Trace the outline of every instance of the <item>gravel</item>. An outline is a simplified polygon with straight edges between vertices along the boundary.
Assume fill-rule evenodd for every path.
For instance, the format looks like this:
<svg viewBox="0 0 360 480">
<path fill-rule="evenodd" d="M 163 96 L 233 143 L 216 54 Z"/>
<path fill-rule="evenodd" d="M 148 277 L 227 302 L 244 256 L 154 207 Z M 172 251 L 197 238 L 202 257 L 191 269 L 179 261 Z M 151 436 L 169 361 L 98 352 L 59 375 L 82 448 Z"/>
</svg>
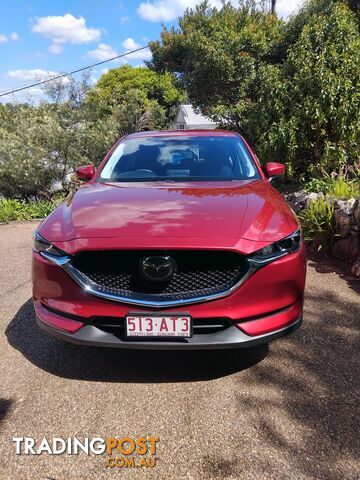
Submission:
<svg viewBox="0 0 360 480">
<path fill-rule="evenodd" d="M 359 479 L 360 466 L 359 415 L 359 326 L 360 314 L 359 285 L 353 280 L 311 261 L 309 261 L 304 326 L 291 336 L 251 351 L 238 350 L 209 352 L 162 352 L 132 351 L 79 347 L 64 343 L 43 333 L 36 327 L 31 300 L 31 235 L 37 222 L 0 225 L 0 359 L 0 479 L 79 479 L 96 480 L 104 478 L 113 480 L 132 479 L 282 479 Z M 159 436 L 157 464 L 155 468 L 136 470 L 129 468 L 105 469 L 104 456 L 68 455 L 15 455 L 14 436 L 30 436 L 40 442 L 43 437 L 124 437 Z"/>
</svg>

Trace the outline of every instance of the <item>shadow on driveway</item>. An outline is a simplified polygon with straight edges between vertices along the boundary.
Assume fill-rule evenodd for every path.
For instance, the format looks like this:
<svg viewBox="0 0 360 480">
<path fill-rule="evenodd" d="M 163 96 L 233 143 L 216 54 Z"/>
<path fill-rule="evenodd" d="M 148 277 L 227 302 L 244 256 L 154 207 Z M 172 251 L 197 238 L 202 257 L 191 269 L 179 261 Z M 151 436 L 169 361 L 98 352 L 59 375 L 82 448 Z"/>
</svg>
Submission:
<svg viewBox="0 0 360 480">
<path fill-rule="evenodd" d="M 50 336 L 41 331 L 36 323 L 32 302 L 30 298 L 19 310 L 8 326 L 5 333 L 10 344 L 19 351 L 32 363 L 42 369 L 58 376 L 73 379 L 110 382 L 136 382 L 140 383 L 151 382 L 155 383 L 183 381 L 204 381 L 221 377 L 244 370 L 262 361 L 268 353 L 268 346 L 265 345 L 250 349 L 221 350 L 213 351 L 173 351 L 127 350 L 108 348 L 90 347 L 73 345 Z"/>
<path fill-rule="evenodd" d="M 350 288 L 357 293 L 360 294 L 360 279 L 351 274 L 350 269 L 350 265 L 345 262 L 330 256 L 324 253 L 317 252 L 312 249 L 308 249 L 307 253 L 309 261 L 309 266 L 314 267 L 317 273 L 324 274 L 335 272 L 341 279 L 345 281 Z"/>
<path fill-rule="evenodd" d="M 0 425 L 3 420 L 4 420 L 8 413 L 10 409 L 13 402 L 13 401 L 9 399 L 5 399 L 0 397 Z"/>
<path fill-rule="evenodd" d="M 249 375 L 243 376 L 237 396 L 239 411 L 251 412 L 256 418 L 264 450 L 275 449 L 278 459 L 292 465 L 294 472 L 298 472 L 299 478 L 311 478 L 331 480 L 359 478 L 360 464 L 360 440 L 359 389 L 360 383 L 359 346 L 360 298 L 344 296 L 339 281 L 339 291 L 335 293 L 324 286 L 319 290 L 311 291 L 306 294 L 304 321 L 302 328 L 294 334 L 279 342 L 272 349 L 267 361 L 256 366 Z M 273 478 L 265 456 L 258 466 L 268 470 L 269 478 Z"/>
</svg>

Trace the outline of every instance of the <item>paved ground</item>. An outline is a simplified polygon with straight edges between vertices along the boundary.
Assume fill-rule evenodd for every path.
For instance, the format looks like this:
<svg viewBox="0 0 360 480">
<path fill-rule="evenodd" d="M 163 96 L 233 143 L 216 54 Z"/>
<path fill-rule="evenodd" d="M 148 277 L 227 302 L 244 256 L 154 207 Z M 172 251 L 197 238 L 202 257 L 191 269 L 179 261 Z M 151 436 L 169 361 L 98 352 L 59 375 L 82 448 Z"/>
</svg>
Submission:
<svg viewBox="0 0 360 480">
<path fill-rule="evenodd" d="M 359 442 L 359 342 L 360 299 L 356 283 L 322 267 L 321 272 L 310 260 L 304 327 L 292 336 L 251 352 L 235 351 L 213 352 L 140 352 L 79 348 L 63 343 L 44 334 L 36 328 L 30 297 L 30 256 L 31 234 L 37 223 L 25 223 L 0 226 L 0 413 L 0 429 L 0 479 L 7 479 L 128 479 L 276 479 L 360 479 Z M 158 464 L 154 469 L 133 471 L 129 469 L 105 470 L 103 457 L 69 456 L 16 456 L 12 436 L 53 437 L 84 436 L 146 436 L 151 434 L 160 437 Z"/>
</svg>

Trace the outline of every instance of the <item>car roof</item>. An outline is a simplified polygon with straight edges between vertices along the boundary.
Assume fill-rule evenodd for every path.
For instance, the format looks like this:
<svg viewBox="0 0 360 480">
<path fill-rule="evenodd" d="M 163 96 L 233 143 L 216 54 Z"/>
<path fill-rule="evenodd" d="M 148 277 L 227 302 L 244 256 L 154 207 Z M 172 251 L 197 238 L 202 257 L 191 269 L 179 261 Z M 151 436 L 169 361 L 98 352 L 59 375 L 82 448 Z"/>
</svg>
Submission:
<svg viewBox="0 0 360 480">
<path fill-rule="evenodd" d="M 192 136 L 215 137 L 213 136 L 222 137 L 231 137 L 238 136 L 237 132 L 226 130 L 218 130 L 191 129 L 187 130 L 172 130 L 152 131 L 148 131 L 138 132 L 128 135 L 127 138 L 149 137 L 170 136 Z"/>
</svg>

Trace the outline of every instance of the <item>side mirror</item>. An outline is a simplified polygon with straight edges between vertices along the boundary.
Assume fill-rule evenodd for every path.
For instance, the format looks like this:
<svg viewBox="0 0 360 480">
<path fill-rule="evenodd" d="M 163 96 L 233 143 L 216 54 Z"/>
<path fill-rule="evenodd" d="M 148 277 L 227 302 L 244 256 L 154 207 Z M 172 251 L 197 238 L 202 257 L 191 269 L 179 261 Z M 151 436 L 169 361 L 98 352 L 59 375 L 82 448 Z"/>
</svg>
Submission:
<svg viewBox="0 0 360 480">
<path fill-rule="evenodd" d="M 83 166 L 77 167 L 75 171 L 78 178 L 82 180 L 90 180 L 93 178 L 95 171 L 95 170 L 93 165 L 87 165 Z"/>
<path fill-rule="evenodd" d="M 277 177 L 283 176 L 285 173 L 285 165 L 281 163 L 274 162 L 270 162 L 266 164 L 266 172 L 270 183 Z"/>
</svg>

